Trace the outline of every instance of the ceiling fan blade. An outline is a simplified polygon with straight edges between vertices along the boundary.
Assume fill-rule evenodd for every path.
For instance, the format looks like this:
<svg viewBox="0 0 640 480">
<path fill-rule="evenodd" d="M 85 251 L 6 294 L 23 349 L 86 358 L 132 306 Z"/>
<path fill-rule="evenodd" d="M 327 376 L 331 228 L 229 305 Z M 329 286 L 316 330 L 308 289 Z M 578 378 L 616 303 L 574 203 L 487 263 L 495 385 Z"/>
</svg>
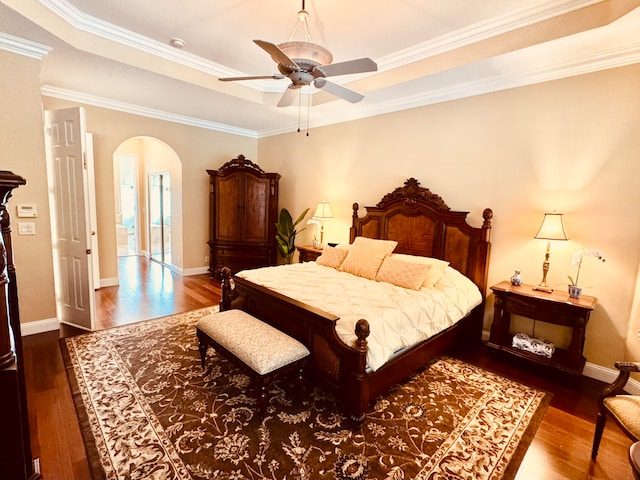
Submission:
<svg viewBox="0 0 640 480">
<path fill-rule="evenodd" d="M 325 77 L 335 76 L 349 74 L 377 71 L 377 64 L 367 57 L 359 59 L 315 67 L 315 68 L 323 73 Z"/>
<path fill-rule="evenodd" d="M 218 78 L 219 81 L 240 81 L 246 80 L 269 79 L 281 79 L 285 78 L 285 76 L 280 74 L 275 74 L 277 75 L 257 76 L 234 77 L 230 77 Z"/>
<path fill-rule="evenodd" d="M 291 59 L 276 45 L 272 43 L 266 41 L 260 40 L 254 40 L 254 44 L 255 43 L 269 53 L 274 61 L 282 65 L 290 67 L 298 72 L 301 68 Z"/>
<path fill-rule="evenodd" d="M 294 85 L 290 85 L 285 91 L 279 101 L 276 107 L 286 107 L 292 105 L 295 99 L 296 93 L 298 89 Z"/>
<path fill-rule="evenodd" d="M 330 82 L 323 78 L 319 78 L 313 83 L 316 87 L 352 103 L 356 103 L 362 100 L 364 96 L 354 91 L 340 85 Z"/>
</svg>

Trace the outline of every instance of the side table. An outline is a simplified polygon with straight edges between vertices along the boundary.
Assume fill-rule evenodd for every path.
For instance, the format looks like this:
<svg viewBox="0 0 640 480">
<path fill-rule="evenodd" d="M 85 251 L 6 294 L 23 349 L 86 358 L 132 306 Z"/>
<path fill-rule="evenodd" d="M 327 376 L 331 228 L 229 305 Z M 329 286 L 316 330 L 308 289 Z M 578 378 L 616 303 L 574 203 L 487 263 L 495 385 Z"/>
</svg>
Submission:
<svg viewBox="0 0 640 480">
<path fill-rule="evenodd" d="M 494 316 L 491 328 L 488 346 L 537 363 L 550 366 L 572 374 L 581 375 L 586 360 L 583 354 L 586 326 L 591 312 L 597 304 L 597 298 L 590 296 L 582 295 L 578 298 L 570 298 L 567 292 L 556 291 L 549 293 L 534 290 L 532 285 L 513 286 L 510 282 L 505 281 L 490 287 L 495 296 L 494 307 Z M 531 353 L 511 346 L 514 333 L 510 332 L 511 314 L 516 314 L 539 321 L 572 328 L 571 342 L 566 349 L 556 348 L 553 356 L 549 358 Z"/>
<path fill-rule="evenodd" d="M 310 261 L 314 261 L 322 254 L 322 250 L 314 247 L 310 245 L 306 245 L 304 246 L 300 246 L 296 247 L 299 252 L 299 262 L 301 263 Z"/>
</svg>

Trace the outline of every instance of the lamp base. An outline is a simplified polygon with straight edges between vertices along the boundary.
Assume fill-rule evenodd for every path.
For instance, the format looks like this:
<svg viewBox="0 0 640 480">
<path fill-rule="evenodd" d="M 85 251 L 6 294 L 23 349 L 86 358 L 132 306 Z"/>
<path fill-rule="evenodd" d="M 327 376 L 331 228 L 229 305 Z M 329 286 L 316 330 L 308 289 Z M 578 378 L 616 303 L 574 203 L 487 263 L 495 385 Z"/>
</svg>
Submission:
<svg viewBox="0 0 640 480">
<path fill-rule="evenodd" d="M 540 284 L 540 285 L 535 286 L 534 285 L 533 290 L 546 292 L 547 293 L 551 293 L 553 292 L 553 288 L 547 285 Z"/>
</svg>

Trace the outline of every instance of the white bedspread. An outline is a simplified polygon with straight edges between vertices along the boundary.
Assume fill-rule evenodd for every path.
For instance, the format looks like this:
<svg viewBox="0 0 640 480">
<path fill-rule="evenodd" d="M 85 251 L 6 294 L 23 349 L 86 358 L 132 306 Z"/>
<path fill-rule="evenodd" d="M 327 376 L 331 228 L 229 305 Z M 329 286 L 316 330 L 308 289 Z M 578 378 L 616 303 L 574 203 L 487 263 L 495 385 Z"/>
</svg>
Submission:
<svg viewBox="0 0 640 480">
<path fill-rule="evenodd" d="M 336 327 L 337 334 L 348 345 L 352 345 L 357 338 L 354 332 L 356 321 L 364 317 L 370 324 L 370 334 L 368 338 L 368 366 L 373 370 L 378 369 L 398 350 L 411 346 L 449 327 L 464 317 L 483 300 L 476 285 L 453 268 L 448 267 L 445 276 L 432 288 L 423 288 L 419 291 L 407 289 L 384 282 L 373 281 L 311 262 L 241 271 L 237 276 L 276 291 L 286 296 L 340 317 Z"/>
</svg>

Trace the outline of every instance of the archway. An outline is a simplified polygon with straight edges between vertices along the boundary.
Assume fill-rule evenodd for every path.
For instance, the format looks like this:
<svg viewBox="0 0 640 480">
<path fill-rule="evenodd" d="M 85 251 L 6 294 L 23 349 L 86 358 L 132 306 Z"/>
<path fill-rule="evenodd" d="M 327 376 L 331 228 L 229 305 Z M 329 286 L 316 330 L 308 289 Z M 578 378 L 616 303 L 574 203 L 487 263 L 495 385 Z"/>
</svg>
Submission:
<svg viewBox="0 0 640 480">
<path fill-rule="evenodd" d="M 121 143 L 113 154 L 116 237 L 118 256 L 129 255 L 144 255 L 167 266 L 175 271 L 181 271 L 183 255 L 182 216 L 182 164 L 176 152 L 167 144 L 156 138 L 143 136 L 128 139 Z"/>
</svg>

